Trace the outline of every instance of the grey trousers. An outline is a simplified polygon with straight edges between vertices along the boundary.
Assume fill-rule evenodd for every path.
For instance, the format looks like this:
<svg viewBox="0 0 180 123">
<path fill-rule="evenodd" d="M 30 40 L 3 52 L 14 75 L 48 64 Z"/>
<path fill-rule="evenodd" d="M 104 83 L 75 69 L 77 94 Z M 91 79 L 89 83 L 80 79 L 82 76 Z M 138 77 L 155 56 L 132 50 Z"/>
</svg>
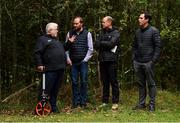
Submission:
<svg viewBox="0 0 180 123">
<path fill-rule="evenodd" d="M 139 104 L 141 105 L 145 105 L 146 101 L 146 97 L 147 93 L 146 84 L 147 82 L 148 87 L 148 91 L 150 99 L 149 101 L 149 105 L 155 105 L 156 89 L 155 79 L 154 74 L 154 63 L 151 61 L 146 63 L 142 63 L 134 61 L 134 66 L 135 72 L 137 76 L 138 80 L 139 79 L 138 83 L 139 89 Z"/>
</svg>

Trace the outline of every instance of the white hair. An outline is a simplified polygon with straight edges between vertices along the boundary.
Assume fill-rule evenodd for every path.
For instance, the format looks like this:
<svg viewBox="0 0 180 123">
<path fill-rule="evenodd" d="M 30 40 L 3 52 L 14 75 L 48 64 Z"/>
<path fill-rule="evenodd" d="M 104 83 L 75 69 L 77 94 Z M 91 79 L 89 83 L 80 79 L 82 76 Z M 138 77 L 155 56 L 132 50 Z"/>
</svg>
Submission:
<svg viewBox="0 0 180 123">
<path fill-rule="evenodd" d="M 53 22 L 51 22 L 47 24 L 46 27 L 46 33 L 48 33 L 50 29 L 53 29 L 58 27 L 58 24 Z"/>
</svg>

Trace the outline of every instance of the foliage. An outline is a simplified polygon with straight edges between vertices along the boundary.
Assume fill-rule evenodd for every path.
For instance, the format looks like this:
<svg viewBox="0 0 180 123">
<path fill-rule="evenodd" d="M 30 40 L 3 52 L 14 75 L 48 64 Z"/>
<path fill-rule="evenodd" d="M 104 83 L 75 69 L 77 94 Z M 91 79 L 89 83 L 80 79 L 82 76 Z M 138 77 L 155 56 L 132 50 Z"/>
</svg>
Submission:
<svg viewBox="0 0 180 123">
<path fill-rule="evenodd" d="M 0 85 L 2 92 L 0 97 L 4 98 L 14 92 L 36 81 L 38 75 L 34 72 L 33 51 L 36 40 L 39 35 L 43 34 L 46 23 L 53 21 L 58 23 L 60 28 L 59 37 L 60 41 L 64 42 L 66 34 L 71 27 L 72 18 L 78 15 L 82 16 L 84 18 L 85 26 L 92 32 L 94 41 L 96 39 L 96 35 L 101 28 L 101 18 L 108 14 L 114 18 L 114 25 L 117 26 L 121 34 L 121 52 L 119 60 L 119 68 L 118 77 L 121 84 L 121 88 L 131 88 L 135 81 L 132 68 L 131 51 L 131 47 L 134 35 L 134 32 L 137 28 L 137 19 L 141 10 L 149 10 L 153 16 L 152 25 L 156 27 L 160 30 L 163 44 L 162 53 L 161 57 L 157 66 L 157 85 L 164 89 L 176 90 L 179 86 L 178 82 L 179 80 L 177 74 L 179 70 L 179 57 L 180 52 L 179 49 L 180 17 L 178 12 L 180 8 L 179 0 L 153 0 L 155 1 L 147 0 L 76 0 L 6 0 L 2 0 L 1 5 L 1 55 L 1 79 Z M 89 76 L 90 84 L 90 88 L 93 89 L 99 88 L 102 84 L 98 82 L 97 61 L 97 55 L 95 50 L 94 55 L 90 62 L 90 72 Z M 69 77 L 68 75 L 69 71 L 67 70 L 66 80 L 69 84 Z"/>
<path fill-rule="evenodd" d="M 161 30 L 162 46 L 163 46 L 161 56 L 160 63 L 162 63 L 158 65 L 159 67 L 158 73 L 159 77 L 163 77 L 158 79 L 161 80 L 161 81 L 163 85 L 167 90 L 167 86 L 174 86 L 174 88 L 176 88 L 175 86 L 177 85 L 176 82 L 177 73 L 173 71 L 177 71 L 175 70 L 179 69 L 178 66 L 179 62 L 178 64 L 179 59 L 180 61 L 179 57 L 177 57 L 179 53 L 179 44 L 178 44 L 180 40 L 179 33 L 180 35 L 180 28 L 173 29 L 170 27 L 166 27 L 168 26 L 164 27 L 162 31 Z M 171 81 L 171 84 L 167 82 L 170 81 Z M 166 76 L 166 78 L 162 78 L 165 76 Z M 159 66 L 161 65 L 162 67 Z M 162 82 L 163 81 L 165 82 Z"/>
</svg>

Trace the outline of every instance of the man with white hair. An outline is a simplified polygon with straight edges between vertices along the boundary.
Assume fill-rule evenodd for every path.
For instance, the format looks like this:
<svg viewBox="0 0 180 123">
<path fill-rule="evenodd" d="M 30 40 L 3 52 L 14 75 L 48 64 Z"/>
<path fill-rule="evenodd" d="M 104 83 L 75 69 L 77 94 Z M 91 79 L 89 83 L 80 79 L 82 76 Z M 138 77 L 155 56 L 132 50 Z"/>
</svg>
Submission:
<svg viewBox="0 0 180 123">
<path fill-rule="evenodd" d="M 46 25 L 46 34 L 42 36 L 39 37 L 36 44 L 34 52 L 35 60 L 35 62 L 38 72 L 45 72 L 45 78 L 46 92 L 50 97 L 50 103 L 52 108 L 52 112 L 57 113 L 59 112 L 58 108 L 56 104 L 56 101 L 59 89 L 62 81 L 63 81 L 65 66 L 66 66 L 65 51 L 64 47 L 62 43 L 58 41 L 57 37 L 58 33 L 58 24 L 54 23 L 51 22 Z"/>
</svg>

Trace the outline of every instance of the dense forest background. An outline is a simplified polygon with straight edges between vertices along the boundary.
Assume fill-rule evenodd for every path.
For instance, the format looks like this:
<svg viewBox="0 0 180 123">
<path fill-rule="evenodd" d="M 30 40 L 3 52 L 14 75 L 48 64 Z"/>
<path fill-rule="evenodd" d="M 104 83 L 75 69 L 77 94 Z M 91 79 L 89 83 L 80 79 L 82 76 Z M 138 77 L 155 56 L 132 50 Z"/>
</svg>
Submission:
<svg viewBox="0 0 180 123">
<path fill-rule="evenodd" d="M 0 73 L 1 71 L 0 80 L 0 100 L 2 100 L 13 93 L 30 85 L 37 85 L 33 83 L 39 82 L 39 75 L 34 71 L 33 54 L 33 50 L 38 36 L 44 33 L 45 25 L 49 22 L 55 22 L 59 24 L 60 31 L 59 32 L 59 40 L 64 42 L 67 31 L 72 28 L 71 27 L 72 18 L 78 15 L 83 17 L 85 22 L 85 26 L 92 32 L 94 41 L 96 39 L 96 35 L 101 28 L 101 20 L 104 16 L 108 15 L 112 16 L 115 20 L 114 24 L 117 26 L 121 34 L 121 52 L 119 60 L 118 74 L 118 78 L 121 85 L 121 89 L 125 89 L 134 87 L 136 83 L 136 78 L 133 71 L 131 56 L 131 47 L 134 35 L 134 31 L 137 29 L 138 25 L 137 21 L 139 14 L 142 10 L 147 10 L 153 15 L 152 24 L 160 30 L 161 38 L 163 47 L 159 61 L 156 65 L 156 71 L 157 85 L 159 89 L 164 89 L 176 91 L 180 89 L 180 46 L 180 0 L 1 0 L 0 9 Z M 94 50 L 94 55 L 89 64 L 89 87 L 92 94 L 98 93 L 98 90 L 101 86 L 101 82 L 99 81 L 97 65 L 97 54 Z M 65 91 L 70 90 L 69 71 L 69 67 L 67 67 L 65 80 L 62 86 Z"/>
</svg>

